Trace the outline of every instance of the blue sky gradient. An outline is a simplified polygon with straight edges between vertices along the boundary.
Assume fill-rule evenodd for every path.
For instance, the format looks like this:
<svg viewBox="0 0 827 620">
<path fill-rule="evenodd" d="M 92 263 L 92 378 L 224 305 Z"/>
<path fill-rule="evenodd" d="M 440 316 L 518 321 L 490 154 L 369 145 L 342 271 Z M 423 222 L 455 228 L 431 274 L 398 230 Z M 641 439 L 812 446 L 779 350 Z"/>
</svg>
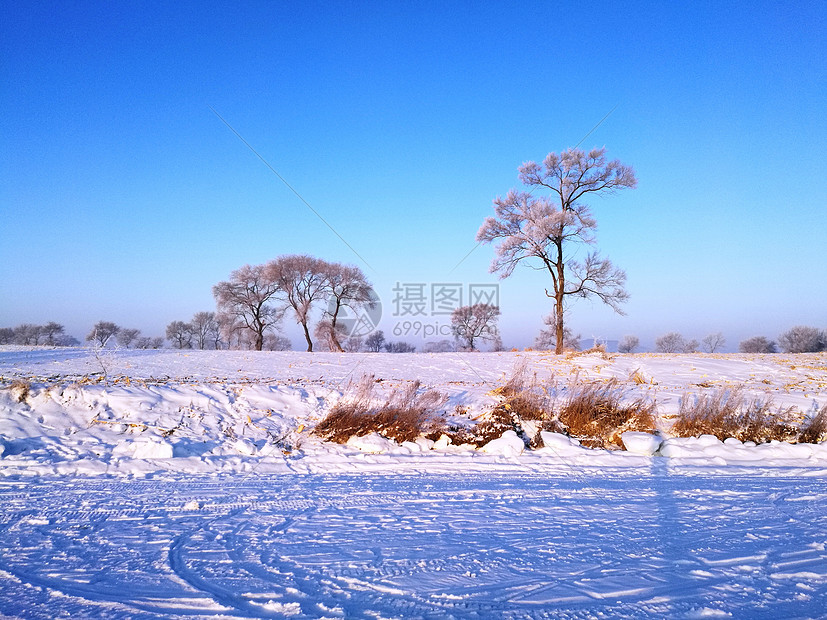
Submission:
<svg viewBox="0 0 827 620">
<path fill-rule="evenodd" d="M 294 252 L 361 265 L 389 309 L 395 282 L 496 282 L 488 270 L 494 248 L 475 246 L 475 235 L 495 197 L 518 185 L 517 166 L 582 142 L 582 147 L 607 146 L 608 155 L 636 168 L 639 188 L 590 202 L 598 222 L 598 248 L 628 273 L 627 317 L 588 301 L 572 304 L 568 323 L 577 333 L 615 339 L 634 333 L 650 348 L 656 336 L 675 330 L 695 339 L 722 330 L 731 350 L 746 336 L 775 336 L 797 323 L 827 328 L 824 243 L 827 230 L 827 121 L 827 3 L 811 2 L 653 3 L 559 2 L 540 6 L 505 3 L 352 2 L 132 3 L 5 3 L 0 21 L 0 144 L 0 326 L 56 320 L 81 339 L 100 318 L 161 336 L 167 323 L 215 307 L 210 288 L 238 267 Z M 543 274 L 525 267 L 501 283 L 501 329 L 506 346 L 529 346 L 551 308 Z M 211 111 L 213 107 L 365 258 L 367 267 Z M 388 335 L 399 320 L 386 312 L 382 325 Z"/>
</svg>

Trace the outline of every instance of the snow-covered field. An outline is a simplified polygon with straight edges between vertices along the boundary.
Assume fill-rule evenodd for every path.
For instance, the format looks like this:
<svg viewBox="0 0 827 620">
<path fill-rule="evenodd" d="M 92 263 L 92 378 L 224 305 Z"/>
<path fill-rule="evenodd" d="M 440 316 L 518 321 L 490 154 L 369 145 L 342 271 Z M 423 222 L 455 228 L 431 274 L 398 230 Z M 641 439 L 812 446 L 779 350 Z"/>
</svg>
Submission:
<svg viewBox="0 0 827 620">
<path fill-rule="evenodd" d="M 407 354 L 320 354 L 260 352 L 134 351 L 0 347 L 0 613 L 14 617 L 304 617 L 308 618 L 511 617 L 826 617 L 827 597 L 827 445 L 749 444 L 711 439 L 667 439 L 655 456 L 583 448 L 560 438 L 539 450 L 473 450 L 466 446 L 366 442 L 362 447 L 327 444 L 309 435 L 313 427 L 347 391 L 349 382 L 372 374 L 384 392 L 416 380 L 447 395 L 446 413 L 461 405 L 471 419 L 495 406 L 493 392 L 524 358 L 541 379 L 619 380 L 631 394 L 655 399 L 664 436 L 681 397 L 730 385 L 811 416 L 827 403 L 827 355 L 588 355 L 566 358 L 538 352 Z"/>
</svg>

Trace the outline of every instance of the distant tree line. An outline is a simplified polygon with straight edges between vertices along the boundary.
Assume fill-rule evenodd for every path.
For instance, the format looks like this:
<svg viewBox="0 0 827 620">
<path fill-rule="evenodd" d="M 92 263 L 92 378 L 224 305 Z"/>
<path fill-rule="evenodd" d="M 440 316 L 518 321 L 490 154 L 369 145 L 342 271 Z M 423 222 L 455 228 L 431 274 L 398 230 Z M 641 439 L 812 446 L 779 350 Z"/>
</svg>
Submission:
<svg viewBox="0 0 827 620">
<path fill-rule="evenodd" d="M 59 346 L 75 346 L 80 343 L 77 339 L 65 333 L 65 327 L 55 322 L 49 322 L 43 325 L 24 323 L 12 328 L 10 327 L 0 328 L 0 344 L 38 345 Z"/>
</svg>

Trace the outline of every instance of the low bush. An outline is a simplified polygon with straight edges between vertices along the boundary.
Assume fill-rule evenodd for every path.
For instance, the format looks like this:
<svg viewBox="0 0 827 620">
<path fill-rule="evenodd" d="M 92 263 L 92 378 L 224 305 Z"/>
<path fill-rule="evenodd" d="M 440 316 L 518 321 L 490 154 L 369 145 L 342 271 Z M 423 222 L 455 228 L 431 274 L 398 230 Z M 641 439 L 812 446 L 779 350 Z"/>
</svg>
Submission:
<svg viewBox="0 0 827 620">
<path fill-rule="evenodd" d="M 823 441 L 827 441 L 827 405 L 824 405 L 816 415 L 808 419 L 801 425 L 799 441 L 805 443 L 818 443 Z"/>
<path fill-rule="evenodd" d="M 330 412 L 314 429 L 314 433 L 326 440 L 345 444 L 351 436 L 363 436 L 374 432 L 398 442 L 411 441 L 423 435 L 438 435 L 445 427 L 445 418 L 436 412 L 448 398 L 433 389 L 420 392 L 420 381 L 415 381 L 401 389 L 395 389 L 386 400 L 378 402 L 374 394 L 376 382 L 373 376 L 365 376 L 355 387 L 349 386 L 352 394 L 335 405 Z"/>
<path fill-rule="evenodd" d="M 705 434 L 713 435 L 722 440 L 729 438 L 758 443 L 766 443 L 773 440 L 786 441 L 797 441 L 800 433 L 794 408 L 775 408 L 770 400 L 755 399 L 750 401 L 746 399 L 740 389 L 727 389 L 721 388 L 711 394 L 703 395 L 694 398 L 687 395 L 681 401 L 680 408 L 672 428 L 672 434 L 678 437 L 695 437 Z M 817 430 L 814 425 L 812 433 Z"/>
<path fill-rule="evenodd" d="M 584 446 L 600 448 L 622 448 L 621 433 L 628 431 L 654 432 L 656 427 L 655 420 L 655 404 L 642 398 L 624 403 L 625 392 L 615 379 L 605 383 L 593 382 L 582 384 L 572 383 L 568 396 L 554 417 L 547 418 L 543 424 L 543 429 L 555 432 L 562 432 L 581 441 Z"/>
</svg>

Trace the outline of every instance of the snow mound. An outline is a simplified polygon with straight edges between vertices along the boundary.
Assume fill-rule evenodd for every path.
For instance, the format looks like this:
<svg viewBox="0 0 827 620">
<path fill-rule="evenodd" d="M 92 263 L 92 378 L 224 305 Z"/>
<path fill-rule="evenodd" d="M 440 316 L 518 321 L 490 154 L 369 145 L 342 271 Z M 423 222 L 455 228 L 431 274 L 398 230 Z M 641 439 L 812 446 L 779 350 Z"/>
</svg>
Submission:
<svg viewBox="0 0 827 620">
<path fill-rule="evenodd" d="M 662 439 L 658 436 L 649 433 L 630 431 L 621 434 L 621 439 L 627 451 L 635 454 L 639 454 L 647 456 L 651 456 L 655 454 L 661 445 Z"/>
<path fill-rule="evenodd" d="M 584 449 L 577 440 L 560 433 L 555 433 L 542 430 L 540 434 L 544 447 L 539 450 L 543 453 L 558 456 L 562 456 L 576 454 L 582 454 Z"/>
<path fill-rule="evenodd" d="M 356 448 L 363 452 L 374 454 L 390 452 L 399 446 L 399 445 L 375 432 L 362 436 L 351 436 L 346 445 Z"/>
<path fill-rule="evenodd" d="M 171 443 L 163 440 L 150 440 L 138 439 L 140 440 L 126 441 L 122 442 L 113 447 L 112 452 L 113 456 L 117 456 L 128 457 L 136 459 L 164 459 L 173 458 L 173 447 Z"/>
<path fill-rule="evenodd" d="M 522 439 L 518 436 L 516 432 L 512 430 L 506 430 L 502 436 L 489 442 L 479 449 L 486 454 L 510 457 L 515 457 L 521 455 L 525 449 L 525 445 Z"/>
</svg>

